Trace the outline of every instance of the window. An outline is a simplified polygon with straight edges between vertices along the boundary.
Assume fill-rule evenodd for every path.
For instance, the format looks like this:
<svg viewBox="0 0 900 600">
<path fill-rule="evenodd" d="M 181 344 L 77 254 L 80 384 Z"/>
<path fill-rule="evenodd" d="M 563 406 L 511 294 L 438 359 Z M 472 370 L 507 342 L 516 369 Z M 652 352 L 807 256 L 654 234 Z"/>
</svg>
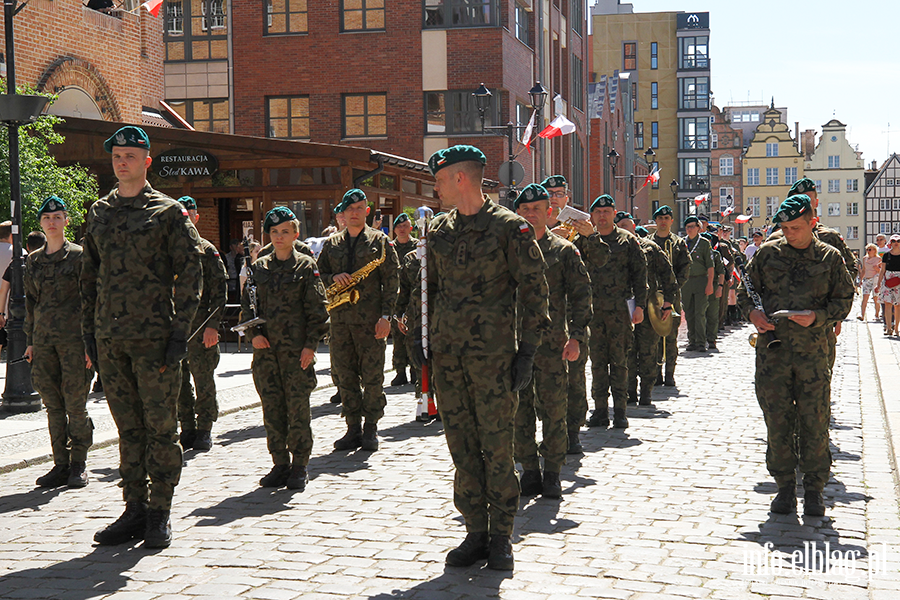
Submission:
<svg viewBox="0 0 900 600">
<path fill-rule="evenodd" d="M 341 23 L 342 31 L 377 30 L 385 30 L 385 0 L 342 0 Z"/>
<path fill-rule="evenodd" d="M 182 2 L 179 0 L 169 0 L 166 4 L 166 34 L 171 35 L 179 35 L 183 34 L 184 19 Z"/>
<path fill-rule="evenodd" d="M 267 15 L 265 34 L 299 34 L 308 32 L 308 11 L 307 0 L 267 0 Z"/>
<path fill-rule="evenodd" d="M 859 203 L 855 202 L 848 202 L 846 206 L 846 216 L 858 216 L 859 212 Z"/>
<path fill-rule="evenodd" d="M 882 198 L 880 201 L 880 210 L 890 210 L 891 208 L 891 199 L 889 198 Z"/>
<path fill-rule="evenodd" d="M 474 98 L 470 91 L 449 91 L 445 92 L 425 92 L 426 116 L 426 133 L 444 135 L 481 133 L 480 116 L 476 106 Z M 485 113 L 485 126 L 489 126 L 499 119 L 499 102 L 494 102 L 491 109 Z M 531 116 L 530 112 L 525 119 L 525 125 Z"/>
<path fill-rule="evenodd" d="M 892 179 L 886 179 L 885 181 L 885 185 L 888 186 L 893 186 L 894 184 L 894 180 Z"/>
<path fill-rule="evenodd" d="M 425 28 L 432 28 L 490 26 L 497 25 L 499 10 L 497 0 L 424 0 L 425 12 Z"/>
<path fill-rule="evenodd" d="M 343 95 L 343 138 L 384 136 L 387 134 L 386 119 L 386 94 L 367 94 L 363 95 Z"/>
<path fill-rule="evenodd" d="M 717 149 L 718 147 L 718 136 L 716 133 L 712 133 L 711 136 L 711 149 Z"/>
<path fill-rule="evenodd" d="M 651 82 L 651 109 L 658 109 L 658 82 Z"/>
<path fill-rule="evenodd" d="M 684 77 L 678 79 L 680 103 L 678 108 L 685 109 L 709 109 L 709 77 Z"/>
<path fill-rule="evenodd" d="M 890 234 L 891 232 L 891 225 L 892 224 L 883 222 L 881 223 L 880 224 L 880 228 L 879 232 L 882 234 Z"/>
<path fill-rule="evenodd" d="M 583 0 L 572 0 L 572 8 L 570 14 L 569 22 L 571 23 L 573 31 L 574 31 L 580 35 L 584 34 L 582 30 L 584 18 L 584 6 L 585 4 Z"/>
<path fill-rule="evenodd" d="M 785 170 L 785 182 L 784 180 L 785 185 L 791 185 L 797 181 L 797 167 L 786 167 Z"/>
<path fill-rule="evenodd" d="M 777 209 L 780 204 L 780 198 L 776 196 L 771 196 L 766 198 L 766 215 L 769 217 L 773 217 Z"/>
<path fill-rule="evenodd" d="M 894 198 L 893 205 L 893 209 L 896 210 L 900 210 L 900 198 Z"/>
<path fill-rule="evenodd" d="M 858 179 L 846 179 L 846 192 L 858 192 Z"/>
<path fill-rule="evenodd" d="M 267 137 L 274 138 L 291 138 L 310 139 L 310 131 L 309 96 L 296 96 L 292 97 L 267 97 Z"/>
<path fill-rule="evenodd" d="M 779 185 L 779 172 L 778 167 L 772 168 L 766 167 L 766 185 L 770 186 L 774 186 Z"/>
<path fill-rule="evenodd" d="M 655 171 L 659 171 L 659 163 L 658 161 L 654 161 L 651 166 L 651 172 Z M 659 189 L 659 181 L 658 179 L 652 183 L 652 189 Z"/>
<path fill-rule="evenodd" d="M 750 122 L 758 122 L 760 119 L 760 115 L 758 111 L 744 110 L 732 110 L 731 113 L 731 123 Z"/>
<path fill-rule="evenodd" d="M 572 84 L 572 106 L 577 109 L 584 110 L 584 88 L 583 61 L 578 56 L 572 55 L 572 72 L 571 76 Z"/>
<path fill-rule="evenodd" d="M 584 188 L 584 148 L 579 140 L 578 136 L 572 136 L 573 143 L 572 162 L 572 180 L 571 185 L 572 197 L 580 200 L 584 198 L 585 191 Z"/>
<path fill-rule="evenodd" d="M 821 193 L 822 189 L 822 181 L 820 180 L 815 180 L 815 184 L 816 190 L 817 193 Z"/>
<path fill-rule="evenodd" d="M 623 54 L 624 52 L 623 69 L 624 70 L 628 71 L 637 69 L 637 46 L 636 42 L 629 42 L 624 44 Z"/>
<path fill-rule="evenodd" d="M 723 212 L 733 203 L 734 193 L 734 187 L 719 187 L 719 212 Z"/>
<path fill-rule="evenodd" d="M 760 217 L 760 197 L 747 197 L 747 209 L 745 213 L 753 217 Z"/>
<path fill-rule="evenodd" d="M 517 125 L 521 127 L 527 127 L 532 115 L 532 110 L 527 106 L 523 104 L 517 103 L 516 107 L 517 121 Z"/>
<path fill-rule="evenodd" d="M 681 184 L 681 190 L 687 192 L 701 192 L 710 191 L 710 159 L 707 157 L 700 157 L 696 158 L 685 158 L 679 159 L 679 175 L 678 179 Z"/>
<path fill-rule="evenodd" d="M 635 150 L 643 150 L 644 146 L 644 126 L 643 122 L 637 122 L 633 125 L 635 126 L 634 145 Z"/>
<path fill-rule="evenodd" d="M 695 37 L 685 37 L 679 38 L 679 47 L 680 69 L 709 69 L 708 46 L 708 36 L 697 36 Z"/>
<path fill-rule="evenodd" d="M 759 185 L 760 178 L 759 177 L 759 168 L 747 168 L 747 185 L 752 186 Z"/>
<path fill-rule="evenodd" d="M 176 112 L 198 131 L 225 133 L 230 133 L 228 99 L 213 99 L 211 100 L 195 100 L 173 101 L 168 102 Z"/>
<path fill-rule="evenodd" d="M 658 69 L 658 42 L 651 42 L 651 69 L 654 70 Z"/>
<path fill-rule="evenodd" d="M 225 0 L 209 0 L 201 3 L 201 11 L 204 18 L 202 24 L 202 30 L 205 31 L 209 28 L 212 29 L 224 29 L 226 25 L 225 16 Z M 207 13 L 207 5 L 209 5 L 209 13 Z"/>
<path fill-rule="evenodd" d="M 659 148 L 659 139 L 658 122 L 651 122 L 651 148 Z"/>
<path fill-rule="evenodd" d="M 529 14 L 525 7 L 517 3 L 515 5 L 515 34 L 517 39 L 530 46 L 529 27 Z"/>
<path fill-rule="evenodd" d="M 828 203 L 828 216 L 840 216 L 840 203 Z"/>
<path fill-rule="evenodd" d="M 709 121 L 708 117 L 686 117 L 688 118 L 678 118 L 680 134 L 680 144 L 679 148 L 683 150 L 690 150 L 709 149 Z"/>
<path fill-rule="evenodd" d="M 775 143 L 766 143 L 766 157 L 779 157 L 779 145 L 776 141 Z"/>
<path fill-rule="evenodd" d="M 858 226 L 847 226 L 847 236 L 846 234 L 847 239 L 855 240 L 858 239 Z"/>
<path fill-rule="evenodd" d="M 829 155 L 828 158 L 828 169 L 840 169 L 840 155 Z"/>
<path fill-rule="evenodd" d="M 733 157 L 729 156 L 724 156 L 719 159 L 719 176 L 732 176 L 734 173 L 733 167 L 734 161 Z"/>
<path fill-rule="evenodd" d="M 828 193 L 840 193 L 840 179 L 829 179 L 828 182 Z"/>
<path fill-rule="evenodd" d="M 631 84 L 632 112 L 637 112 L 639 108 L 638 103 L 638 93 L 637 82 L 633 81 Z"/>
</svg>

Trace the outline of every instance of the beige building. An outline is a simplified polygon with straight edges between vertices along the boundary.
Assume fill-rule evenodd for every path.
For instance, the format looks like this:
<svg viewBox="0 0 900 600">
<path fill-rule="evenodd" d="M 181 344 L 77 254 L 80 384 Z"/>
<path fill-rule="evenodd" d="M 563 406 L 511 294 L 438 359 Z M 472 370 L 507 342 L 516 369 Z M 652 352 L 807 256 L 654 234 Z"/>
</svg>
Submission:
<svg viewBox="0 0 900 600">
<path fill-rule="evenodd" d="M 795 181 L 804 176 L 803 156 L 798 150 L 789 126 L 781 120 L 781 113 L 772 103 L 769 109 L 765 112 L 742 159 L 744 191 L 744 212 L 753 218 L 752 226 L 756 228 L 770 224 L 772 217 Z"/>
<path fill-rule="evenodd" d="M 812 155 L 804 164 L 805 176 L 815 181 L 819 200 L 819 216 L 822 223 L 839 231 L 844 238 L 849 248 L 861 256 L 865 243 L 865 197 L 864 163 L 861 152 L 857 152 L 848 142 L 846 136 L 846 125 L 834 118 L 822 127 L 822 136 Z"/>
</svg>

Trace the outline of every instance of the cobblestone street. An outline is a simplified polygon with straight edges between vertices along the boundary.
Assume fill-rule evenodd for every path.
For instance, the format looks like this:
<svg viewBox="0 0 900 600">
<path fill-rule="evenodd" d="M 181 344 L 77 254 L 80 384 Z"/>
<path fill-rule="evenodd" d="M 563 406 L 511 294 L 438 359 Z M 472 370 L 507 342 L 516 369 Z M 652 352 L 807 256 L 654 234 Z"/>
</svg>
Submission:
<svg viewBox="0 0 900 600">
<path fill-rule="evenodd" d="M 434 600 L 497 597 L 511 599 L 576 598 L 779 598 L 892 599 L 900 597 L 900 524 L 891 431 L 897 432 L 900 340 L 883 338 L 880 324 L 854 321 L 844 322 L 834 377 L 832 439 L 833 475 L 825 491 L 826 518 L 768 514 L 769 503 L 777 489 L 765 470 L 765 427 L 753 390 L 754 358 L 747 341 L 750 327 L 732 328 L 712 355 L 681 354 L 676 375 L 678 388 L 656 387 L 653 407 L 629 407 L 629 429 L 583 429 L 584 454 L 563 467 L 563 500 L 522 499 L 514 540 L 516 568 L 512 575 L 476 566 L 466 569 L 445 568 L 444 555 L 466 535 L 452 501 L 453 469 L 439 423 L 414 423 L 415 400 L 411 386 L 390 389 L 379 452 L 331 452 L 331 444 L 344 430 L 338 407 L 327 402 L 334 388 L 319 389 L 312 396 L 315 442 L 307 492 L 260 489 L 257 482 L 270 468 L 259 406 L 236 411 L 219 419 L 213 432 L 216 446 L 209 453 L 188 452 L 173 510 L 174 542 L 167 550 L 149 551 L 134 543 L 112 548 L 92 546 L 92 535 L 122 512 L 115 446 L 93 450 L 87 463 L 93 482 L 82 490 L 36 490 L 33 481 L 49 467 L 41 463 L 0 474 L 0 598 L 160 600 L 170 598 L 256 598 L 260 599 L 415 598 Z M 228 389 L 247 406 L 258 401 L 251 383 Z"/>
</svg>

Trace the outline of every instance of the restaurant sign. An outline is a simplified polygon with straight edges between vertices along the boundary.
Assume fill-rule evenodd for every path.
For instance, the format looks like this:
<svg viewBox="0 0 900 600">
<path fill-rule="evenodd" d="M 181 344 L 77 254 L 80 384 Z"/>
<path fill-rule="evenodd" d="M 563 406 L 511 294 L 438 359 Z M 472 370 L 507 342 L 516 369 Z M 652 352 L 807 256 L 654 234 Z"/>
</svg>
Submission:
<svg viewBox="0 0 900 600">
<path fill-rule="evenodd" d="M 213 154 L 200 150 L 183 148 L 170 150 L 162 153 L 155 157 L 152 164 L 153 171 L 161 178 L 170 179 L 189 179 L 206 178 L 211 176 L 218 170 L 218 160 Z"/>
</svg>

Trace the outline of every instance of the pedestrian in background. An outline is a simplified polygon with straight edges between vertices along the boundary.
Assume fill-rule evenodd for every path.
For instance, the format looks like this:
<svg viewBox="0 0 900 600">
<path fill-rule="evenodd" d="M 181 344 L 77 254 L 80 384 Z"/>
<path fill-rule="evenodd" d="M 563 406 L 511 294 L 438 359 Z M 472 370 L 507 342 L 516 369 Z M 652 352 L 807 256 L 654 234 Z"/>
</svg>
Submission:
<svg viewBox="0 0 900 600">
<path fill-rule="evenodd" d="M 861 288 L 862 298 L 860 315 L 856 318 L 861 321 L 865 321 L 866 307 L 871 294 L 873 297 L 873 305 L 875 303 L 876 319 L 878 315 L 878 305 L 874 295 L 876 285 L 883 266 L 883 262 L 882 257 L 878 255 L 878 249 L 875 244 L 870 243 L 866 245 L 866 255 L 861 262 Z"/>
<path fill-rule="evenodd" d="M 893 234 L 889 241 L 890 251 L 882 255 L 883 266 L 876 285 L 876 294 L 880 289 L 879 297 L 883 304 L 885 328 L 885 335 L 898 336 L 898 322 L 900 322 L 900 234 Z"/>
</svg>

